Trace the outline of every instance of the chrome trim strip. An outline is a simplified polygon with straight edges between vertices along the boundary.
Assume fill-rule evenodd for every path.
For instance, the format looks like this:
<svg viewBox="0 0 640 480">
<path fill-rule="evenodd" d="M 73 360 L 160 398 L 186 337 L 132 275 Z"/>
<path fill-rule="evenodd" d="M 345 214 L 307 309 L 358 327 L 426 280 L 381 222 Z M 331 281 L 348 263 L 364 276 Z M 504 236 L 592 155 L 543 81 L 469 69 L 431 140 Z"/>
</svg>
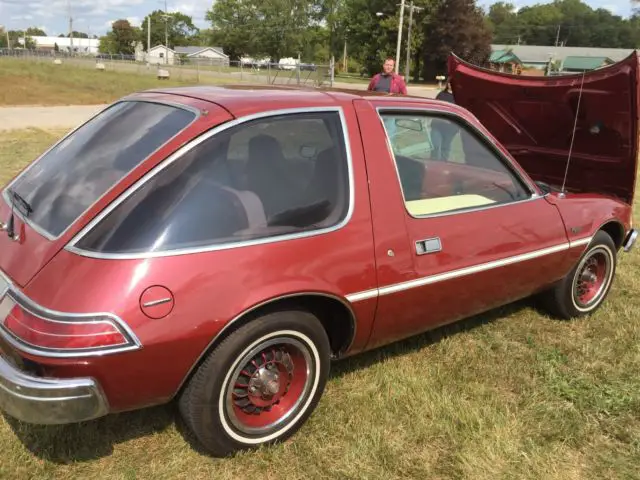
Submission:
<svg viewBox="0 0 640 480">
<path fill-rule="evenodd" d="M 379 106 L 375 107 L 377 113 L 385 133 L 385 137 L 389 154 L 393 160 L 394 167 L 399 187 L 402 193 L 405 209 L 408 215 L 412 218 L 418 219 L 435 218 L 487 210 L 519 204 L 543 198 L 546 195 L 540 195 L 534 186 L 535 184 L 522 176 L 514 167 L 511 160 L 505 156 L 495 145 L 495 144 L 484 132 L 480 130 L 457 112 L 450 110 L 446 110 L 434 109 L 432 105 L 423 107 L 389 106 Z M 395 155 L 391 146 L 389 137 L 382 118 L 381 111 L 390 111 L 413 112 L 424 115 L 438 113 L 447 116 L 451 116 L 461 120 L 463 124 L 471 128 L 476 132 L 484 139 L 484 143 L 490 145 L 489 149 L 497 156 L 499 161 L 504 165 L 506 162 L 505 168 L 529 189 L 531 196 L 527 198 L 510 202 L 450 211 L 426 215 L 412 215 L 406 207 L 405 195 L 399 173 L 398 166 Z"/>
<path fill-rule="evenodd" d="M 496 261 L 486 263 L 425 277 L 419 279 L 380 288 L 380 296 L 385 295 L 423 286 L 472 274 L 521 262 L 526 261 L 568 249 L 568 243 L 559 245 L 511 257 Z"/>
<path fill-rule="evenodd" d="M 8 207 L 12 205 L 7 193 L 8 189 L 41 160 L 46 155 L 52 150 L 85 125 L 94 119 L 119 103 L 132 102 L 136 102 L 153 103 L 170 106 L 193 112 L 195 115 L 194 119 L 147 156 L 138 163 L 135 168 L 147 160 L 156 153 L 168 143 L 174 140 L 177 136 L 195 123 L 201 116 L 201 112 L 196 108 L 171 102 L 167 102 L 153 101 L 149 99 L 143 99 L 137 100 L 135 96 L 128 96 L 109 105 L 74 128 L 64 135 L 48 149 L 34 160 L 8 184 L 2 189 L 2 197 L 5 201 Z M 74 221 L 57 236 L 53 235 L 42 228 L 23 215 L 18 209 L 14 209 L 14 214 L 25 224 L 50 241 L 54 241 L 59 239 L 67 233 L 74 225 L 78 221 L 120 182 L 128 176 L 129 172 L 84 210 Z"/>
<path fill-rule="evenodd" d="M 86 257 L 100 259 L 142 259 L 173 256 L 233 249 L 310 237 L 330 233 L 340 229 L 347 225 L 353 214 L 355 199 L 355 187 L 350 139 L 343 107 L 306 107 L 266 111 L 232 120 L 216 127 L 202 134 L 185 145 L 169 156 L 132 185 L 85 226 L 81 231 L 76 234 L 64 248 L 69 252 Z M 247 122 L 268 117 L 309 113 L 335 112 L 339 115 L 341 124 L 348 170 L 349 190 L 349 206 L 345 218 L 339 223 L 331 227 L 307 232 L 290 234 L 244 241 L 205 246 L 162 251 L 138 253 L 104 253 L 92 252 L 80 249 L 76 245 L 84 236 L 112 211 L 156 175 L 201 143 L 218 133 Z"/>
<path fill-rule="evenodd" d="M 376 295 L 383 296 L 431 284 L 453 279 L 512 264 L 530 260 L 572 248 L 569 243 L 564 243 L 557 245 L 519 255 L 508 257 L 503 259 L 476 265 L 434 275 L 431 275 L 408 281 L 381 287 L 377 289 L 354 293 L 346 296 L 349 301 L 356 302 L 376 297 Z M 583 239 L 578 242 L 583 242 L 591 239 Z"/>
<path fill-rule="evenodd" d="M 589 236 L 591 237 L 586 237 L 576 240 L 570 240 L 569 243 L 569 248 L 573 248 L 584 245 L 588 245 L 592 240 L 594 236 Z"/>
<path fill-rule="evenodd" d="M 114 314 L 106 312 L 86 313 L 68 313 L 49 309 L 38 304 L 16 288 L 6 274 L 0 270 L 0 275 L 9 285 L 7 295 L 31 314 L 50 321 L 64 323 L 72 323 L 74 319 L 82 320 L 94 318 L 97 323 L 102 318 L 112 322 L 129 343 L 118 347 L 99 350 L 95 349 L 78 349 L 66 351 L 33 346 L 23 340 L 16 337 L 0 323 L 0 336 L 14 347 L 24 352 L 43 357 L 60 358 L 70 358 L 109 355 L 142 348 L 142 344 L 131 328 L 121 318 Z"/>
<path fill-rule="evenodd" d="M 168 297 L 167 298 L 163 298 L 158 300 L 147 302 L 142 305 L 144 307 L 151 307 L 171 302 L 173 298 Z"/>
<path fill-rule="evenodd" d="M 357 322 L 355 314 L 349 302 L 345 302 L 343 298 L 333 294 L 314 292 L 299 292 L 297 293 L 289 294 L 273 298 L 254 305 L 235 317 L 225 324 L 222 328 L 200 353 L 187 372 L 172 397 L 175 397 L 183 387 L 188 379 L 215 342 L 237 322 L 253 312 L 261 308 L 282 300 L 300 297 L 312 296 L 325 297 L 329 299 L 336 300 L 346 307 L 351 316 L 352 337 L 343 352 L 348 352 L 352 346 L 357 334 Z"/>
<path fill-rule="evenodd" d="M 379 289 L 375 288 L 377 289 L 373 289 L 365 291 L 347 295 L 345 296 L 348 301 L 353 303 L 369 299 L 377 297 L 379 294 Z"/>
</svg>

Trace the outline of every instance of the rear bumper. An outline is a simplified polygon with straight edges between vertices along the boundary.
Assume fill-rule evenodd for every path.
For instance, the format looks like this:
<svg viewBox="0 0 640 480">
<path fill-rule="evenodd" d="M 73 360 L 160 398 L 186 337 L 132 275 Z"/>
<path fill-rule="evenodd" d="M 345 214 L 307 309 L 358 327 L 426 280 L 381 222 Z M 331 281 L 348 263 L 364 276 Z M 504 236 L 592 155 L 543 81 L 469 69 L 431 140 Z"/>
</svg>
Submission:
<svg viewBox="0 0 640 480">
<path fill-rule="evenodd" d="M 625 252 L 627 252 L 631 250 L 631 249 L 634 245 L 637 239 L 638 235 L 638 231 L 634 229 L 631 229 L 627 235 L 623 243 L 623 247 Z"/>
<path fill-rule="evenodd" d="M 27 423 L 42 424 L 61 424 L 74 423 L 99 417 L 108 413 L 108 404 L 97 382 L 89 378 L 61 379 L 40 378 L 28 375 L 14 367 L 4 358 L 0 357 L 0 408 L 11 416 Z"/>
</svg>

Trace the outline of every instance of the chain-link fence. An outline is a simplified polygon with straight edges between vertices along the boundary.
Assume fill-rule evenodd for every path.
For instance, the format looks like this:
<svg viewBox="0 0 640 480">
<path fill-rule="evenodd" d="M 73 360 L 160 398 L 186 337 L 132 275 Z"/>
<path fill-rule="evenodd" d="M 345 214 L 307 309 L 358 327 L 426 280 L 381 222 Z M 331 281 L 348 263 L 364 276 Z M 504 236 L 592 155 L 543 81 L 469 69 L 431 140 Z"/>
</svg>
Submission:
<svg viewBox="0 0 640 480">
<path fill-rule="evenodd" d="M 146 55 L 112 55 L 108 54 L 82 55 L 63 52 L 20 49 L 0 49 L 0 59 L 10 57 L 26 61 L 59 63 L 81 67 L 107 71 L 118 71 L 159 76 L 158 77 L 198 83 L 244 83 L 311 86 L 334 86 L 334 65 L 319 65 L 311 63 L 273 63 L 261 61 L 230 61 L 218 58 L 173 56 L 167 59 L 159 57 L 149 57 L 147 62 Z"/>
</svg>

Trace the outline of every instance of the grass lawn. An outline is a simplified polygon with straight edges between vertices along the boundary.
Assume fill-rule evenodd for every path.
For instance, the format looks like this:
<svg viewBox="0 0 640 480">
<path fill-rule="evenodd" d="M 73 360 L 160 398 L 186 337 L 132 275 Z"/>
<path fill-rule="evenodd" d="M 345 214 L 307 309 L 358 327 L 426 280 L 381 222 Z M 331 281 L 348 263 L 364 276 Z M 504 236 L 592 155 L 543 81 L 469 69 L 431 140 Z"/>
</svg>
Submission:
<svg viewBox="0 0 640 480">
<path fill-rule="evenodd" d="M 41 62 L 7 58 L 0 58 L 0 105 L 78 105 L 110 103 L 125 95 L 136 91 L 165 86 L 185 85 L 194 82 L 190 80 L 181 81 L 174 78 L 170 80 L 158 80 L 152 75 L 144 75 L 133 72 L 99 71 L 89 68 L 72 65 L 55 65 L 49 60 Z"/>
<path fill-rule="evenodd" d="M 138 478 L 223 479 L 340 478 L 497 479 L 605 479 L 639 478 L 640 452 L 640 319 L 640 252 L 620 254 L 617 278 L 607 302 L 593 317 L 571 322 L 554 320 L 533 308 L 529 302 L 521 302 L 392 346 L 337 363 L 318 408 L 300 432 L 283 445 L 222 460 L 201 455 L 185 438 L 171 406 L 111 416 L 81 425 L 54 427 L 29 426 L 0 416 L 0 478 Z M 51 143 L 62 132 L 15 131 L 0 136 L 0 183 Z"/>
</svg>

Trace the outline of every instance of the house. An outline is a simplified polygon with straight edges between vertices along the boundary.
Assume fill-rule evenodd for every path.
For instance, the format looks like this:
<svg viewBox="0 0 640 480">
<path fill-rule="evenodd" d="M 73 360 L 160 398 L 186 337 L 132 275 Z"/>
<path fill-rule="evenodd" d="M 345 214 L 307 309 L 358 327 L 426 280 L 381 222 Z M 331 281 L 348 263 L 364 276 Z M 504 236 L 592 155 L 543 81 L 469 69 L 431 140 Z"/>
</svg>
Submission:
<svg viewBox="0 0 640 480">
<path fill-rule="evenodd" d="M 175 51 L 163 45 L 158 45 L 151 48 L 147 53 L 146 57 L 146 61 L 150 64 L 155 64 L 174 65 L 175 61 L 176 53 Z"/>
<path fill-rule="evenodd" d="M 604 67 L 615 63 L 615 61 L 608 57 L 604 56 L 596 56 L 592 57 L 586 56 L 568 56 L 563 60 L 560 70 L 564 72 L 577 72 L 579 73 Z"/>
<path fill-rule="evenodd" d="M 502 72 L 511 73 L 517 73 L 519 68 L 521 71 L 522 65 L 522 61 L 513 52 L 510 48 L 506 49 L 502 49 L 493 51 L 490 56 L 489 61 L 489 68 Z"/>
<path fill-rule="evenodd" d="M 223 47 L 195 46 L 175 46 L 175 53 L 178 54 L 185 63 L 195 63 L 209 65 L 218 65 L 229 66 L 229 57 L 223 51 Z"/>
<path fill-rule="evenodd" d="M 585 47 L 549 46 L 527 45 L 505 45 L 495 44 L 491 46 L 493 55 L 494 52 L 509 50 L 522 62 L 522 68 L 536 68 L 542 70 L 547 69 L 551 61 L 561 63 L 569 57 L 583 57 L 598 58 L 597 64 L 605 58 L 615 62 L 621 61 L 632 53 L 634 49 L 601 48 Z"/>
</svg>

